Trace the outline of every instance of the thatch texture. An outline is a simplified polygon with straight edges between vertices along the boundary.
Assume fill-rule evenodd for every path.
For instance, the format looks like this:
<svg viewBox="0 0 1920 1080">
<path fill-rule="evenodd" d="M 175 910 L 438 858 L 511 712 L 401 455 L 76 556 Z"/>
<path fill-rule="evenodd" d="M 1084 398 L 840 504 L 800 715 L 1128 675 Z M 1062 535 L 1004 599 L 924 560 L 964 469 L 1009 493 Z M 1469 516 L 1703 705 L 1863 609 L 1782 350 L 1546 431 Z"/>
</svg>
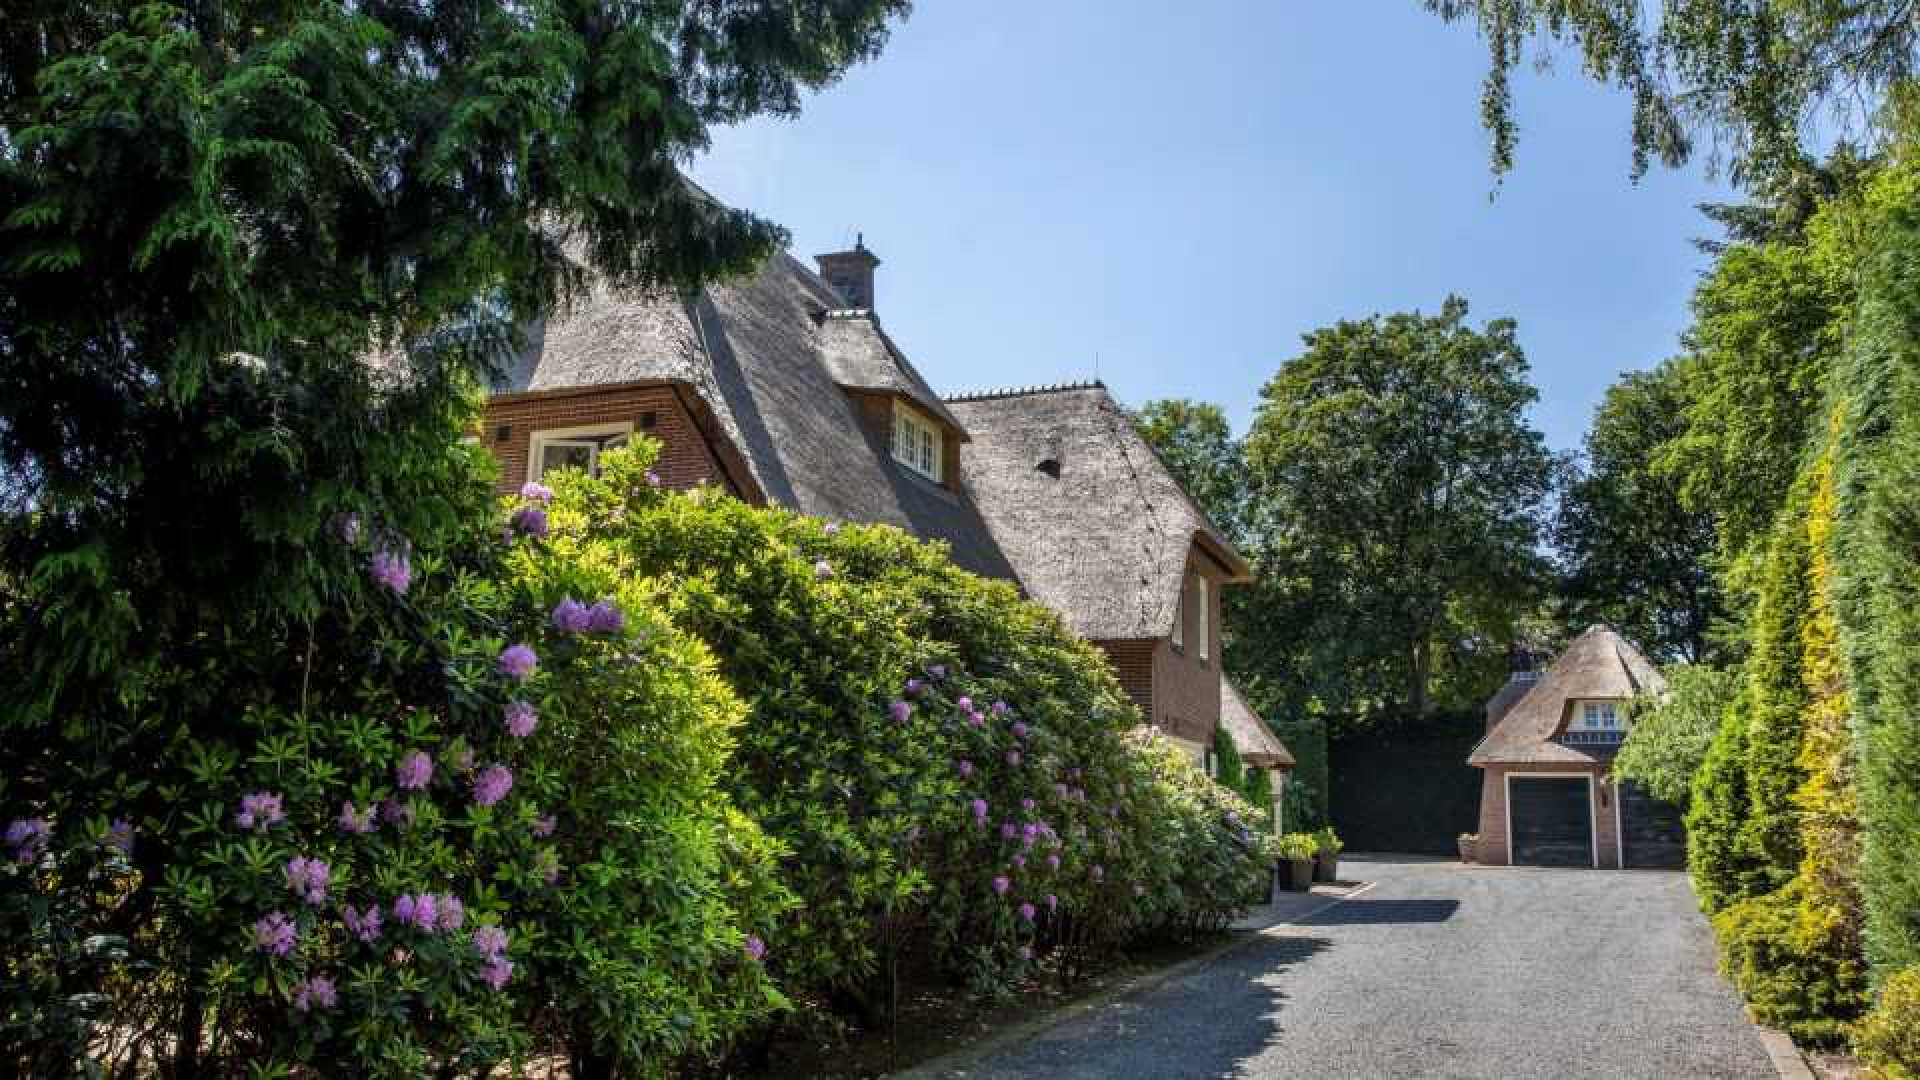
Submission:
<svg viewBox="0 0 1920 1080">
<path fill-rule="evenodd" d="M 1170 635 L 1190 552 L 1197 547 L 1220 565 L 1227 580 L 1247 580 L 1247 565 L 1189 497 L 1136 430 L 1127 414 L 1098 383 L 1092 385 L 948 398 L 948 405 L 974 438 L 962 456 L 963 485 L 981 511 L 996 542 L 1033 598 L 1060 613 L 1074 632 L 1093 640 L 1151 639 Z"/>
<path fill-rule="evenodd" d="M 1294 757 L 1252 709 L 1232 680 L 1222 677 L 1221 722 L 1244 763 L 1258 767 L 1292 768 L 1295 763 Z"/>
<path fill-rule="evenodd" d="M 1619 699 L 1663 692 L 1666 683 L 1655 667 L 1635 648 L 1611 628 L 1595 624 L 1575 639 L 1522 698 L 1510 707 L 1470 755 L 1471 765 L 1564 763 L 1597 764 L 1608 760 L 1613 748 L 1578 746 L 1555 741 L 1565 731 L 1573 701 Z"/>
</svg>

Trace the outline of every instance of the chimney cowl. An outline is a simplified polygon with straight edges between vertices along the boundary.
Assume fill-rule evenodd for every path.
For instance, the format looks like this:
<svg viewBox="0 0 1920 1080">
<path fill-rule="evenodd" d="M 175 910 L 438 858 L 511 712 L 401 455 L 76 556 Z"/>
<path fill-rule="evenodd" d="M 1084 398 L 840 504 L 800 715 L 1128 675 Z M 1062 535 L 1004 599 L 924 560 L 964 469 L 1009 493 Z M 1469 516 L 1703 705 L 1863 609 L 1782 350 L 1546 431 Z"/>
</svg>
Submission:
<svg viewBox="0 0 1920 1080">
<path fill-rule="evenodd" d="M 865 247 L 863 234 L 856 234 L 856 244 L 849 250 L 815 255 L 819 274 L 839 295 L 847 307 L 868 310 L 874 309 L 874 272 L 881 260 Z"/>
</svg>

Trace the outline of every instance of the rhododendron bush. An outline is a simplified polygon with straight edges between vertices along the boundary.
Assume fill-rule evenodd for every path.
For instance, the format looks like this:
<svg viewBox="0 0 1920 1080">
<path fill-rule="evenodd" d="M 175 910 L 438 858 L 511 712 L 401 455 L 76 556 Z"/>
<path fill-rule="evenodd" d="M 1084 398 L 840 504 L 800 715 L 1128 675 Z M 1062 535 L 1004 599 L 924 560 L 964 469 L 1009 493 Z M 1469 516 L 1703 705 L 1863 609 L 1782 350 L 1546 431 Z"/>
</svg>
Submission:
<svg viewBox="0 0 1920 1080">
<path fill-rule="evenodd" d="M 760 962 L 761 938 L 790 900 L 772 873 L 777 849 L 715 788 L 743 710 L 700 644 L 670 626 L 650 584 L 514 528 L 466 537 L 459 562 L 414 551 L 376 522 L 345 518 L 321 537 L 364 576 L 299 642 L 234 642 L 236 662 L 287 651 L 300 659 L 290 679 L 266 677 L 242 664 L 179 676 L 220 681 L 220 709 L 175 730 L 162 753 L 125 784 L 80 783 L 95 732 L 139 717 L 78 717 L 59 748 L 10 773 L 0 796 L 7 848 L 0 872 L 0 934 L 9 943 L 0 982 L 8 1000 L 0 1061 L 30 1060 L 33 1072 L 59 1076 L 87 1056 L 115 1066 L 179 1058 L 172 1048 L 191 1044 L 197 1066 L 227 1075 L 242 1062 L 356 1075 L 418 1076 L 440 1071 L 474 1072 L 532 1054 L 568 1053 L 578 1073 L 652 1074 L 723 1047 L 784 1004 Z"/>
<path fill-rule="evenodd" d="M 1269 861 L 1257 811 L 1210 781 L 1168 742 L 1135 729 L 1142 723 L 1100 653 L 1005 583 L 983 581 L 954 567 L 942 550 L 887 527 L 830 524 L 702 491 L 686 494 L 658 491 L 645 469 L 654 449 L 644 445 L 604 455 L 599 479 L 567 473 L 552 507 L 547 544 L 599 555 L 626 576 L 658 580 L 673 622 L 710 644 L 726 677 L 752 707 L 726 780 L 739 805 L 792 852 L 783 874 L 801 901 L 768 936 L 766 961 L 788 993 L 821 1011 L 847 1006 L 872 1014 L 892 999 L 896 971 L 934 968 L 992 995 L 1014 986 L 1044 960 L 1081 967 L 1131 942 L 1220 928 L 1263 879 Z"/>
</svg>

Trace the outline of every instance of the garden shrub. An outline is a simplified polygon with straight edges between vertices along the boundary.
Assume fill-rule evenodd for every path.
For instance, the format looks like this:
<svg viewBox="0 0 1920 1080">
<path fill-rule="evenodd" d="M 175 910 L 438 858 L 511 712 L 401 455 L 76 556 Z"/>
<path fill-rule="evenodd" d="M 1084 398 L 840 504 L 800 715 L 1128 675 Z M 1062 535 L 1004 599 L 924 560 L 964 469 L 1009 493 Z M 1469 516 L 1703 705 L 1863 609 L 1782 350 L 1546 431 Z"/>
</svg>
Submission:
<svg viewBox="0 0 1920 1080">
<path fill-rule="evenodd" d="M 1666 672 L 1668 688 L 1665 696 L 1636 698 L 1630 705 L 1630 725 L 1626 739 L 1611 767 L 1615 779 L 1635 782 L 1655 798 L 1682 807 L 1688 806 L 1694 783 L 1722 720 L 1740 689 L 1739 672 L 1697 664 L 1673 667 Z"/>
<path fill-rule="evenodd" d="M 896 972 L 931 968 L 987 994 L 1003 993 L 1054 952 L 1061 966 L 1082 965 L 1132 941 L 1216 929 L 1230 919 L 1266 857 L 1256 812 L 1155 738 L 1125 735 L 1141 721 L 1099 652 L 1008 586 L 959 571 L 939 548 L 883 526 L 836 525 L 702 491 L 657 491 L 645 471 L 655 448 L 644 445 L 602 457 L 600 476 L 564 475 L 552 515 L 555 533 L 599 552 L 618 573 L 660 581 L 662 609 L 681 627 L 708 642 L 726 678 L 751 705 L 727 779 L 739 805 L 792 853 L 784 868 L 799 903 L 767 937 L 766 962 L 807 1016 L 885 1011 L 897 986 Z"/>
<path fill-rule="evenodd" d="M 1845 946 L 1846 927 L 1805 919 L 1804 884 L 1796 881 L 1781 891 L 1739 900 L 1714 916 L 1712 922 L 1722 953 L 1722 968 L 1763 1025 L 1778 1028 L 1803 1041 L 1826 1044 L 1838 1041 L 1863 1004 L 1866 987 L 1865 967 Z"/>
<path fill-rule="evenodd" d="M 96 1053 L 117 1069 L 170 1058 L 221 1072 L 302 1068 L 332 1075 L 410 1076 L 475 1071 L 555 1048 L 646 1075 L 721 1045 L 780 1005 L 751 944 L 788 902 L 770 875 L 773 850 L 715 788 L 742 705 L 713 674 L 710 656 L 660 615 L 650 587 L 525 533 L 469 536 L 462 564 L 414 549 L 377 523 L 348 520 L 317 542 L 349 552 L 371 584 L 329 608 L 299 641 L 262 643 L 236 628 L 219 713 L 169 727 L 160 754 L 120 784 L 85 784 L 50 754 L 0 788 L 9 851 L 0 875 L 0 930 L 24 947 L 8 955 L 0 1061 L 59 1076 Z M 299 658 L 297 673 L 240 666 L 284 653 Z M 85 765 L 85 725 L 68 731 L 70 760 Z M 91 723 L 141 724 L 103 711 Z M 562 610 L 557 596 L 591 600 Z"/>
<path fill-rule="evenodd" d="M 1920 1077 L 1920 968 L 1908 968 L 1893 974 L 1882 982 L 1877 1001 L 1853 1032 L 1853 1043 L 1861 1058 L 1874 1069 L 1874 1075 L 1884 1080 L 1915 1080 Z"/>
</svg>

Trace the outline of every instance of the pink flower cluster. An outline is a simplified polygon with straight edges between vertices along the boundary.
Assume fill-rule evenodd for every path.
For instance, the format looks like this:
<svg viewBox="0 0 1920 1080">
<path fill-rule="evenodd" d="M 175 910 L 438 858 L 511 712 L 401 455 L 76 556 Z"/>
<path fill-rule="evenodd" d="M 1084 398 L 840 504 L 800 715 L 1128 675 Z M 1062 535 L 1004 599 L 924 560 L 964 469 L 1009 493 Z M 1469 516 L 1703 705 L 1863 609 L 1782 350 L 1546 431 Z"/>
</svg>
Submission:
<svg viewBox="0 0 1920 1080">
<path fill-rule="evenodd" d="M 297 855 L 287 863 L 284 872 L 289 888 L 309 905 L 316 906 L 324 904 L 330 884 L 330 866 L 324 861 Z"/>
<path fill-rule="evenodd" d="M 235 821 L 238 826 L 244 829 L 263 831 L 269 827 L 286 821 L 281 795 L 276 793 L 254 792 L 242 797 Z"/>
<path fill-rule="evenodd" d="M 363 809 L 359 808 L 350 800 L 343 802 L 337 821 L 338 828 L 342 833 L 360 835 L 372 833 L 377 828 L 375 807 L 371 805 Z"/>
<path fill-rule="evenodd" d="M 514 774 L 507 766 L 500 764 L 492 764 L 479 772 L 473 783 L 473 796 L 476 803 L 481 806 L 492 806 L 503 800 L 511 790 L 514 782 Z"/>
<path fill-rule="evenodd" d="M 294 1007 L 300 1012 L 305 1013 L 316 1007 L 326 1009 L 334 1007 L 337 1001 L 337 991 L 332 979 L 324 975 L 314 975 L 293 984 L 292 991 Z"/>
<path fill-rule="evenodd" d="M 616 634 L 625 628 L 625 617 L 611 598 L 604 598 L 590 606 L 567 596 L 554 609 L 550 618 L 556 629 L 567 634 L 595 633 L 600 634 Z"/>
<path fill-rule="evenodd" d="M 743 944 L 743 951 L 750 960 L 757 962 L 762 960 L 766 952 L 766 946 L 763 940 L 756 935 L 748 935 Z"/>
<path fill-rule="evenodd" d="M 28 818 L 11 821 L 5 831 L 4 842 L 14 860 L 22 865 L 37 862 L 46 849 L 52 833 L 49 825 L 43 818 Z"/>
<path fill-rule="evenodd" d="M 374 581 L 398 595 L 404 595 L 408 590 L 411 578 L 411 568 L 409 558 L 403 553 L 379 551 L 370 556 L 370 571 Z"/>
<path fill-rule="evenodd" d="M 275 911 L 256 921 L 253 932 L 256 949 L 277 956 L 285 956 L 294 950 L 298 939 L 298 931 L 291 919 L 286 914 Z"/>
<path fill-rule="evenodd" d="M 421 893 L 401 896 L 392 903 L 392 912 L 396 922 L 422 932 L 458 930 L 464 923 L 465 910 L 463 903 L 456 895 Z"/>
<path fill-rule="evenodd" d="M 370 905 L 363 911 L 357 911 L 349 904 L 342 909 L 342 920 L 350 932 L 363 943 L 371 943 L 380 937 L 382 926 L 382 911 L 377 905 Z"/>
<path fill-rule="evenodd" d="M 509 735 L 517 739 L 527 738 L 536 730 L 538 723 L 538 715 L 535 707 L 524 701 L 516 700 L 509 703 L 504 710 L 504 719 L 505 727 Z"/>
<path fill-rule="evenodd" d="M 434 768 L 432 758 L 423 751 L 416 751 L 404 757 L 396 769 L 396 785 L 403 790 L 421 790 L 428 786 L 432 778 Z"/>
<path fill-rule="evenodd" d="M 510 677 L 522 681 L 530 677 L 538 666 L 538 656 L 530 646 L 523 644 L 515 644 L 504 649 L 498 657 L 497 664 L 500 671 Z"/>
</svg>

